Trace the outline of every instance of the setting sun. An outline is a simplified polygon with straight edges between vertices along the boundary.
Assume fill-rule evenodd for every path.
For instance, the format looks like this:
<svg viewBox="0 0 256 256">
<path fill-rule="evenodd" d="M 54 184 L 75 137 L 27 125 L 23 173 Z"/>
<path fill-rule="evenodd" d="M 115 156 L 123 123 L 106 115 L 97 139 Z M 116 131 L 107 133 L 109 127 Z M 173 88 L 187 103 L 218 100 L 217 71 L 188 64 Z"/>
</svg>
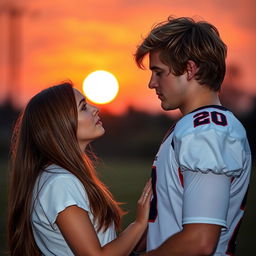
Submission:
<svg viewBox="0 0 256 256">
<path fill-rule="evenodd" d="M 84 91 L 86 97 L 91 101 L 98 104 L 105 104 L 110 102 L 115 98 L 117 94 L 119 89 L 119 85 L 117 80 L 115 76 L 111 73 L 106 71 L 100 70 L 91 73 L 84 79 L 83 84 L 83 93 Z"/>
</svg>

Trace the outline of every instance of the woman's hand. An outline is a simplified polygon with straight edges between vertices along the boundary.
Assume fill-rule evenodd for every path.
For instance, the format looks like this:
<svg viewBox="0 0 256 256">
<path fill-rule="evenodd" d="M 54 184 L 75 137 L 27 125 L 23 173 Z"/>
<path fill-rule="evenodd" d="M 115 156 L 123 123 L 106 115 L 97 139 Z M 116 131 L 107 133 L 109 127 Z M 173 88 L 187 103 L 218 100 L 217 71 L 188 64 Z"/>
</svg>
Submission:
<svg viewBox="0 0 256 256">
<path fill-rule="evenodd" d="M 152 193 L 151 184 L 151 180 L 149 180 L 145 187 L 141 196 L 137 203 L 137 213 L 135 222 L 130 225 L 114 240 L 103 246 L 101 246 L 93 225 L 86 211 L 76 206 L 70 206 L 58 214 L 56 222 L 61 232 L 74 254 L 78 256 L 82 255 L 99 256 L 120 256 L 129 255 L 129 254 L 139 241 L 147 226 L 150 204 L 150 200 Z"/>
<path fill-rule="evenodd" d="M 137 208 L 135 224 L 136 223 L 143 225 L 146 228 L 148 221 L 150 205 L 150 202 L 152 194 L 152 186 L 151 179 L 150 179 L 145 186 L 141 195 L 137 203 Z"/>
</svg>

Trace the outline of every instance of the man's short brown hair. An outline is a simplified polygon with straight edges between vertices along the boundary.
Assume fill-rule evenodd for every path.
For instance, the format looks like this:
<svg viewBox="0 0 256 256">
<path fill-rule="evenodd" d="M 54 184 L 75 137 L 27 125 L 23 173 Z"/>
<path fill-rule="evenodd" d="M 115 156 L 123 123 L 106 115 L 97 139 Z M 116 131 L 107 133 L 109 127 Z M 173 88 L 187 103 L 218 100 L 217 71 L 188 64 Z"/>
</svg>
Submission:
<svg viewBox="0 0 256 256">
<path fill-rule="evenodd" d="M 144 68 L 143 61 L 144 57 L 151 52 L 156 51 L 160 51 L 160 58 L 163 63 L 170 67 L 170 71 L 177 76 L 182 75 L 186 69 L 188 60 L 194 61 L 198 68 L 195 78 L 201 84 L 208 85 L 213 91 L 218 91 L 220 88 L 224 78 L 226 69 L 225 60 L 227 52 L 227 47 L 221 39 L 218 31 L 214 25 L 204 21 L 200 21 L 196 22 L 194 19 L 185 17 L 177 18 L 169 17 L 166 21 L 159 23 L 151 30 L 149 34 L 138 47 L 135 56 L 136 63 L 140 68 Z"/>
</svg>

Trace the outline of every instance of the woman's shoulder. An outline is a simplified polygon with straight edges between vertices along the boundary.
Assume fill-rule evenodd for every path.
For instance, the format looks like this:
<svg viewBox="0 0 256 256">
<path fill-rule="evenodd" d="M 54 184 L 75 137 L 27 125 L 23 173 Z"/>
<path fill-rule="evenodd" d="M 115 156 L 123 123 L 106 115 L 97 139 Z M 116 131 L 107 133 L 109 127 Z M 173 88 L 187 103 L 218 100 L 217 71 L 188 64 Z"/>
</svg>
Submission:
<svg viewBox="0 0 256 256">
<path fill-rule="evenodd" d="M 41 176 L 41 178 L 53 180 L 59 179 L 72 178 L 77 179 L 75 175 L 73 174 L 68 170 L 60 166 L 55 164 L 52 164 L 43 169 Z"/>
<path fill-rule="evenodd" d="M 76 176 L 66 169 L 57 165 L 53 164 L 51 164 L 43 170 L 41 174 L 38 178 L 37 181 L 36 188 L 42 191 L 42 192 L 53 186 L 58 187 L 73 186 L 77 186 L 83 188 L 83 186 L 81 182 Z"/>
<path fill-rule="evenodd" d="M 36 221 L 38 217 L 47 222 L 48 220 L 53 227 L 56 220 L 58 213 L 62 211 L 67 207 L 72 205 L 76 205 L 81 208 L 88 212 L 90 212 L 89 202 L 87 194 L 85 189 L 83 185 L 77 177 L 73 174 L 67 170 L 59 166 L 55 165 L 51 165 L 45 168 L 44 168 L 41 174 L 38 178 L 33 191 L 33 210 L 34 214 L 33 217 Z M 48 219 L 46 221 L 44 216 Z"/>
</svg>

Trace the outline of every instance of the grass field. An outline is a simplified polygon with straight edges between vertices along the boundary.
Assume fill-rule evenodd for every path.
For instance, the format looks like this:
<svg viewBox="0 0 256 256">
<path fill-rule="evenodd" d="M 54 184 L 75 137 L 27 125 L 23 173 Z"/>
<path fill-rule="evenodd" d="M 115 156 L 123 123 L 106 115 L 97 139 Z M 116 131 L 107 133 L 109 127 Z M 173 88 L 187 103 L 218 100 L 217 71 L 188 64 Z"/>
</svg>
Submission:
<svg viewBox="0 0 256 256">
<path fill-rule="evenodd" d="M 128 211 L 123 220 L 123 227 L 125 227 L 134 220 L 136 202 L 139 197 L 144 185 L 150 176 L 151 168 L 151 161 L 149 160 L 128 159 L 124 160 L 112 160 L 106 159 L 98 167 L 99 172 L 102 179 L 108 186 L 118 201 L 124 202 L 123 209 Z M 255 179 L 255 173 L 253 173 L 250 187 L 246 214 L 238 238 L 238 247 L 237 256 L 243 256 L 256 255 L 255 245 L 256 233 L 255 209 L 256 201 L 256 190 L 254 189 L 256 184 Z M 1 207 L 0 214 L 0 255 L 6 255 L 3 253 L 6 249 L 6 241 L 5 237 L 6 233 L 6 207 L 7 201 L 6 197 L 7 187 L 7 163 L 2 161 L 0 164 L 0 203 Z"/>
</svg>

